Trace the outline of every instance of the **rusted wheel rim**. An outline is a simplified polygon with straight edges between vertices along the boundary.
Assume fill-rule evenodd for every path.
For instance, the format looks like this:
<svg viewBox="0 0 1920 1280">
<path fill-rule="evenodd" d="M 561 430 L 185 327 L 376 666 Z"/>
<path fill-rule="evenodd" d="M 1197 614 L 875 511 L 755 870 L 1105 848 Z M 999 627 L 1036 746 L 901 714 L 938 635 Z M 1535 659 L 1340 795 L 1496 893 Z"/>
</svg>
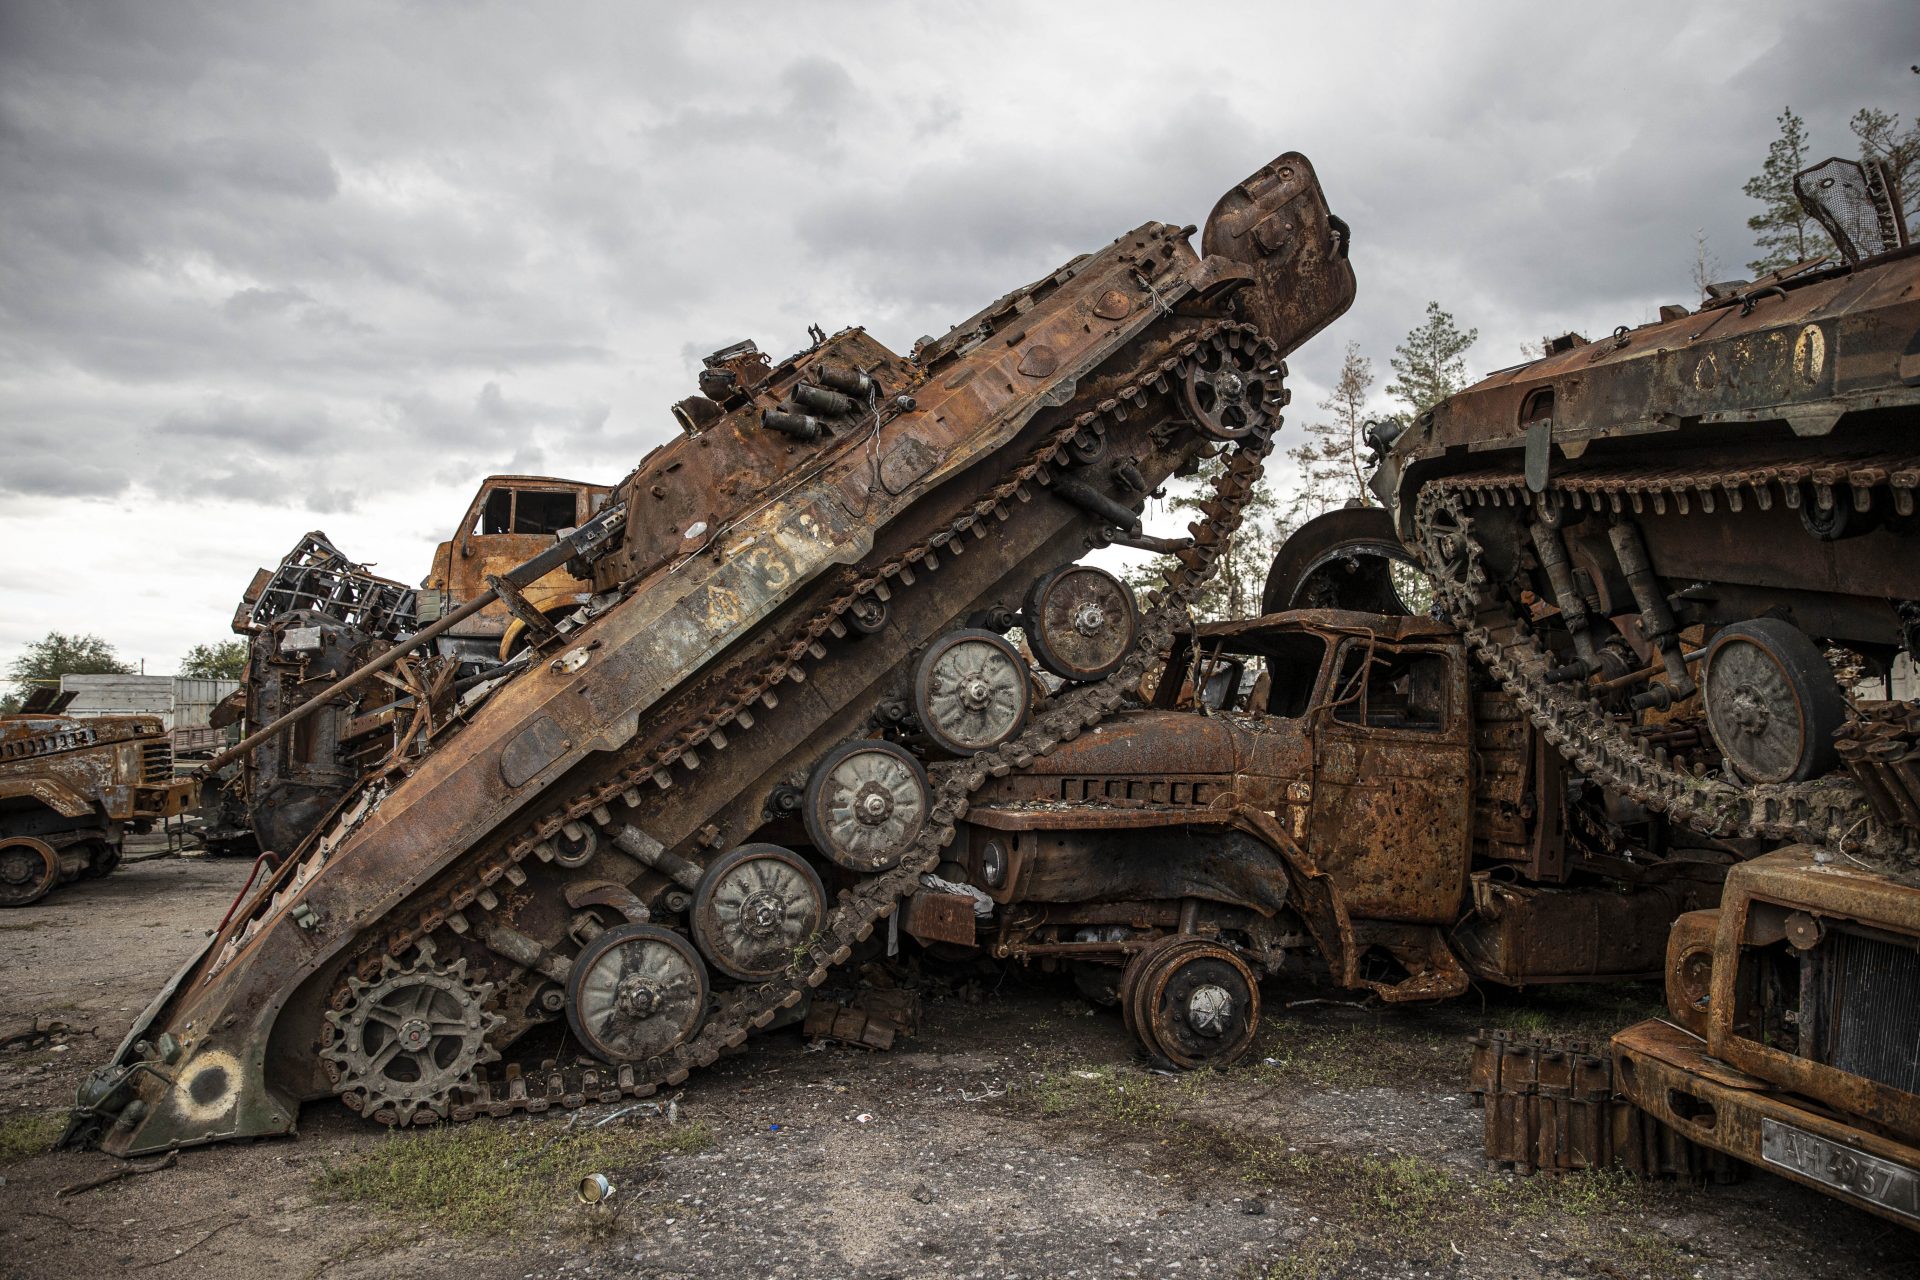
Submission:
<svg viewBox="0 0 1920 1280">
<path fill-rule="evenodd" d="M 637 1062 L 662 1055 L 694 1034 L 706 1014 L 709 987 L 705 966 L 692 945 L 671 930 L 649 925 L 624 925 L 599 934 L 575 959 L 566 985 L 568 1022 L 576 1037 L 596 1057 L 613 1064 Z"/>
<path fill-rule="evenodd" d="M 1149 1046 L 1175 1065 L 1185 1069 L 1234 1062 L 1250 1048 L 1258 1025 L 1260 1002 L 1257 980 L 1243 960 L 1228 947 L 1193 939 L 1187 946 L 1169 949 L 1142 975 L 1137 1020 L 1150 1034 Z"/>
<path fill-rule="evenodd" d="M 825 890 L 819 875 L 798 853 L 775 844 L 756 844 L 735 849 L 711 866 L 697 889 L 691 909 L 691 929 L 697 946 L 716 971 L 743 981 L 763 980 L 784 970 L 796 951 L 817 933 L 826 913 Z"/>
<path fill-rule="evenodd" d="M 914 709 L 928 735 L 944 750 L 963 756 L 999 745 L 1017 735 L 1024 725 L 1032 696 L 1027 664 L 1005 638 L 986 630 L 962 629 L 940 638 L 927 650 L 916 670 Z"/>
<path fill-rule="evenodd" d="M 927 821 L 931 800 L 926 775 L 919 762 L 898 745 L 878 740 L 861 740 L 836 747 L 816 767 L 806 790 L 802 816 L 816 849 L 839 865 L 862 874 L 891 868 L 916 843 Z"/>
<path fill-rule="evenodd" d="M 1269 373 L 1258 367 L 1255 350 L 1247 348 L 1226 348 L 1210 345 L 1202 347 L 1188 363 L 1184 375 L 1184 398 L 1189 417 L 1203 436 L 1222 441 L 1240 440 L 1267 422 L 1270 416 Z"/>
<path fill-rule="evenodd" d="M 1138 624 L 1137 608 L 1129 587 L 1111 573 L 1093 566 L 1071 565 L 1050 572 L 1036 582 L 1025 603 L 1025 629 L 1037 660 L 1051 672 L 1073 682 L 1099 680 L 1117 669 L 1133 646 Z"/>
<path fill-rule="evenodd" d="M 17 837 L 0 842 L 0 907 L 15 907 L 29 905 L 45 895 L 57 883 L 59 871 L 58 856 L 51 846 L 33 837 Z"/>
<path fill-rule="evenodd" d="M 1715 742 L 1739 775 L 1756 784 L 1804 781 L 1830 769 L 1837 761 L 1831 738 L 1846 716 L 1846 701 L 1819 647 L 1795 626 L 1780 619 L 1765 618 L 1730 626 L 1716 635 L 1704 659 L 1703 684 L 1708 722 Z"/>
</svg>

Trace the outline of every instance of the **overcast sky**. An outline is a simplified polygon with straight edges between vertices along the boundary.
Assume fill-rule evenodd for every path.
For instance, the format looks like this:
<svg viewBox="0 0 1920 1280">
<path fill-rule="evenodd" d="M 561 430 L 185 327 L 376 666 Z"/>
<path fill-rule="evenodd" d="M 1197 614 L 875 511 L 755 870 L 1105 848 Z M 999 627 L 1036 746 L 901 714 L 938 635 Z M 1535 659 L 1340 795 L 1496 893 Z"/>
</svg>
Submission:
<svg viewBox="0 0 1920 1280">
<path fill-rule="evenodd" d="M 1523 341 L 1647 320 L 1662 302 L 1687 301 L 1696 228 L 1731 277 L 1751 255 L 1741 183 L 1758 168 L 1785 104 L 1807 119 L 1815 156 L 1854 152 L 1845 121 L 1859 106 L 1920 109 L 1920 25 L 1910 4 L 1556 5 L 1246 4 L 715 5 L 410 3 L 261 5 L 0 3 L 0 667 L 49 629 L 95 632 L 162 674 L 194 643 L 220 640 L 249 576 L 314 527 L 389 575 L 417 582 L 484 473 L 522 470 L 613 482 L 674 430 L 666 406 L 691 392 L 700 354 L 747 336 L 778 357 L 806 343 L 805 326 L 863 324 L 897 350 L 1143 221 L 1201 222 L 1219 194 L 1284 149 L 1304 150 L 1353 235 L 1360 296 L 1351 313 L 1295 357 L 1290 435 L 1321 398 L 1348 340 L 1384 366 L 1431 298 L 1481 333 L 1468 361 L 1475 375 L 1518 361 Z"/>
</svg>

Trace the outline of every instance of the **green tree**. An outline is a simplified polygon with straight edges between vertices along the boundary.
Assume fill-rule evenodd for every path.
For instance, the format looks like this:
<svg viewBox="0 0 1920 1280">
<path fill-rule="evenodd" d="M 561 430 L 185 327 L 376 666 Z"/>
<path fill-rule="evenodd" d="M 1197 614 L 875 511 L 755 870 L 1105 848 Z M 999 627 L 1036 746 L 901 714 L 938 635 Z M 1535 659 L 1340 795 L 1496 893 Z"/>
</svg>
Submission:
<svg viewBox="0 0 1920 1280">
<path fill-rule="evenodd" d="M 1410 332 L 1389 363 L 1396 378 L 1385 387 L 1388 394 L 1407 405 L 1411 416 L 1416 418 L 1468 384 L 1463 356 L 1477 339 L 1478 329 L 1459 330 L 1453 316 L 1431 300 L 1427 305 L 1425 322 Z"/>
<path fill-rule="evenodd" d="M 57 688 L 61 676 L 69 674 L 130 674 L 134 667 L 118 657 L 112 645 L 96 635 L 71 635 L 51 630 L 44 639 L 31 643 L 9 666 L 9 676 L 16 698 L 23 701 L 37 688 Z"/>
<path fill-rule="evenodd" d="M 192 647 L 180 663 L 178 674 L 185 677 L 244 680 L 248 657 L 248 647 L 245 641 L 234 639 L 219 642 L 213 645 L 199 644 Z"/>
<path fill-rule="evenodd" d="M 1781 132 L 1770 145 L 1761 173 L 1744 183 L 1744 194 L 1761 202 L 1762 210 L 1748 218 L 1747 225 L 1755 236 L 1756 258 L 1747 264 L 1756 277 L 1833 250 L 1832 242 L 1818 222 L 1808 215 L 1793 191 L 1792 178 L 1807 166 L 1808 144 L 1803 120 L 1788 107 L 1777 118 Z"/>
<path fill-rule="evenodd" d="M 1290 522 L 1301 523 L 1331 509 L 1352 503 L 1371 504 L 1363 458 L 1366 402 L 1375 379 L 1371 360 L 1360 353 L 1359 344 L 1350 341 L 1332 392 L 1318 407 L 1332 415 L 1331 420 L 1308 423 L 1302 428 L 1307 439 L 1285 454 L 1298 468 L 1299 485 L 1286 513 Z"/>
<path fill-rule="evenodd" d="M 1852 117 L 1849 127 L 1859 141 L 1861 161 L 1879 160 L 1885 162 L 1893 173 L 1901 196 L 1902 214 L 1910 232 L 1920 232 L 1916 222 L 1920 217 L 1920 119 L 1911 122 L 1903 133 L 1899 128 L 1899 116 L 1875 109 L 1863 108 Z"/>
</svg>

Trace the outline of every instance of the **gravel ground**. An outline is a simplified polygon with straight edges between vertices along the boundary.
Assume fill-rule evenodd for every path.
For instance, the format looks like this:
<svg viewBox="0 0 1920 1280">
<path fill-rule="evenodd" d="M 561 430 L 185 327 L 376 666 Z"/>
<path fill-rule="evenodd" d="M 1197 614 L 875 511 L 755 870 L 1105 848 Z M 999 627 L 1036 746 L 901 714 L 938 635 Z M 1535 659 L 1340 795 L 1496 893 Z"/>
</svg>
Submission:
<svg viewBox="0 0 1920 1280">
<path fill-rule="evenodd" d="M 678 1096 L 677 1120 L 627 1115 L 590 1130 L 617 1107 L 499 1127 L 484 1123 L 389 1138 L 329 1103 L 306 1108 L 299 1138 L 181 1152 L 176 1167 L 63 1199 L 55 1191 L 118 1167 L 100 1153 L 24 1154 L 87 1070 L 103 1061 L 155 988 L 198 947 L 247 874 L 242 861 L 155 857 L 0 917 L 0 1022 L 41 1013 L 76 1028 L 60 1045 L 0 1054 L 0 1124 L 12 1142 L 0 1201 L 1 1273 L 28 1276 L 458 1276 L 468 1280 L 595 1276 L 974 1277 L 1318 1276 L 1887 1277 L 1919 1274 L 1912 1235 L 1762 1173 L 1727 1187 L 1640 1186 L 1617 1179 L 1521 1179 L 1488 1170 L 1479 1152 L 1481 1115 L 1463 1101 L 1464 1034 L 1483 1023 L 1586 1032 L 1637 1016 L 1657 992 L 1563 993 L 1411 1011 L 1284 1003 L 1314 993 L 1269 991 L 1269 1019 L 1256 1060 L 1237 1070 L 1171 1079 L 1142 1069 L 1115 1015 L 1090 1011 L 1065 982 L 1034 975 L 986 973 L 932 983 L 922 1029 L 887 1054 L 806 1045 L 795 1030 L 770 1033 L 688 1083 Z M 577 1206 L 567 1190 L 581 1173 L 612 1176 L 620 1191 L 599 1211 Z M 600 1168 L 567 1163 L 585 1149 Z"/>
</svg>

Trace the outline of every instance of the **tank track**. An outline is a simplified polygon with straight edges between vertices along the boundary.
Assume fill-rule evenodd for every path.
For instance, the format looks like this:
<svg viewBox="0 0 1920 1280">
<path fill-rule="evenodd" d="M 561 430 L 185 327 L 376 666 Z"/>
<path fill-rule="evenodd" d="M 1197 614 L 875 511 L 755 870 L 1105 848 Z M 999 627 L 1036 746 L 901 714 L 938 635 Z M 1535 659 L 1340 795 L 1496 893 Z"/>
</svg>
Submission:
<svg viewBox="0 0 1920 1280">
<path fill-rule="evenodd" d="M 1540 505 L 1610 512 L 1713 512 L 1717 501 L 1738 512 L 1747 500 L 1764 510 L 1776 500 L 1798 508 L 1810 490 L 1821 508 L 1850 500 L 1862 511 L 1884 493 L 1902 516 L 1913 512 L 1920 474 L 1908 456 L 1862 455 L 1844 458 L 1765 461 L 1722 472 L 1649 466 L 1585 470 L 1552 477 L 1543 493 L 1531 493 L 1520 471 L 1488 470 L 1435 479 L 1422 488 L 1416 500 L 1414 549 L 1433 580 L 1437 599 L 1479 659 L 1563 755 L 1594 781 L 1702 834 L 1723 838 L 1757 838 L 1812 844 L 1832 858 L 1843 857 L 1906 873 L 1920 871 L 1920 831 L 1882 819 L 1856 781 L 1839 772 L 1801 783 L 1750 785 L 1687 772 L 1671 762 L 1666 751 L 1637 739 L 1573 683 L 1551 683 L 1546 675 L 1556 659 L 1486 571 L 1485 546 L 1475 535 L 1472 508 Z"/>
<path fill-rule="evenodd" d="M 1117 711 L 1155 658 L 1169 646 L 1197 591 L 1210 579 L 1221 548 L 1240 523 L 1242 507 L 1258 479 L 1281 419 L 1276 412 L 1266 424 L 1220 449 L 1224 458 L 1187 549 L 1179 552 L 1165 590 L 1151 593 L 1132 651 L 1118 669 L 1100 681 L 1069 687 L 1040 706 L 1022 734 L 997 748 L 929 767 L 929 821 L 914 847 L 891 869 L 868 876 L 839 894 L 817 936 L 779 979 L 722 990 L 700 1030 L 667 1054 L 635 1064 L 544 1066 L 531 1073 L 510 1062 L 452 1090 L 449 1105 L 381 1106 L 366 1114 L 388 1125 L 427 1124 L 641 1097 L 680 1083 L 800 1002 L 918 887 L 920 874 L 935 869 L 978 787 L 1032 762 Z M 389 933 L 379 945 L 348 965 L 330 1004 L 335 1011 L 350 1005 L 356 973 L 364 981 L 441 930 L 464 934 L 474 927 L 469 916 L 495 909 L 494 884 L 524 880 L 516 865 L 530 856 L 552 858 L 551 841 L 571 823 L 618 829 L 613 806 L 640 804 L 639 786 L 676 786 L 675 767 L 697 769 L 701 753 L 725 750 L 729 735 L 752 730 L 754 708 L 777 706 L 780 684 L 805 682 L 805 662 L 827 657 L 827 644 L 846 640 L 853 631 L 842 616 L 865 596 L 883 600 L 941 566 L 940 556 L 961 554 L 966 537 L 983 539 L 1067 465 L 1075 449 L 1095 446 L 1107 427 L 1161 400 L 1177 420 L 1179 373 L 1205 342 L 1226 350 L 1251 349 L 1286 371 L 1273 344 L 1248 325 L 1215 322 L 1113 396 L 1067 422 L 948 526 L 876 567 L 850 571 L 825 608 L 789 629 L 774 664 L 753 670 L 610 781 L 572 798 L 510 841 L 435 905 Z M 323 1057 L 337 1034 L 331 1021 L 320 1030 Z M 350 1109 L 363 1102 L 350 1092 L 340 1095 Z"/>
</svg>

